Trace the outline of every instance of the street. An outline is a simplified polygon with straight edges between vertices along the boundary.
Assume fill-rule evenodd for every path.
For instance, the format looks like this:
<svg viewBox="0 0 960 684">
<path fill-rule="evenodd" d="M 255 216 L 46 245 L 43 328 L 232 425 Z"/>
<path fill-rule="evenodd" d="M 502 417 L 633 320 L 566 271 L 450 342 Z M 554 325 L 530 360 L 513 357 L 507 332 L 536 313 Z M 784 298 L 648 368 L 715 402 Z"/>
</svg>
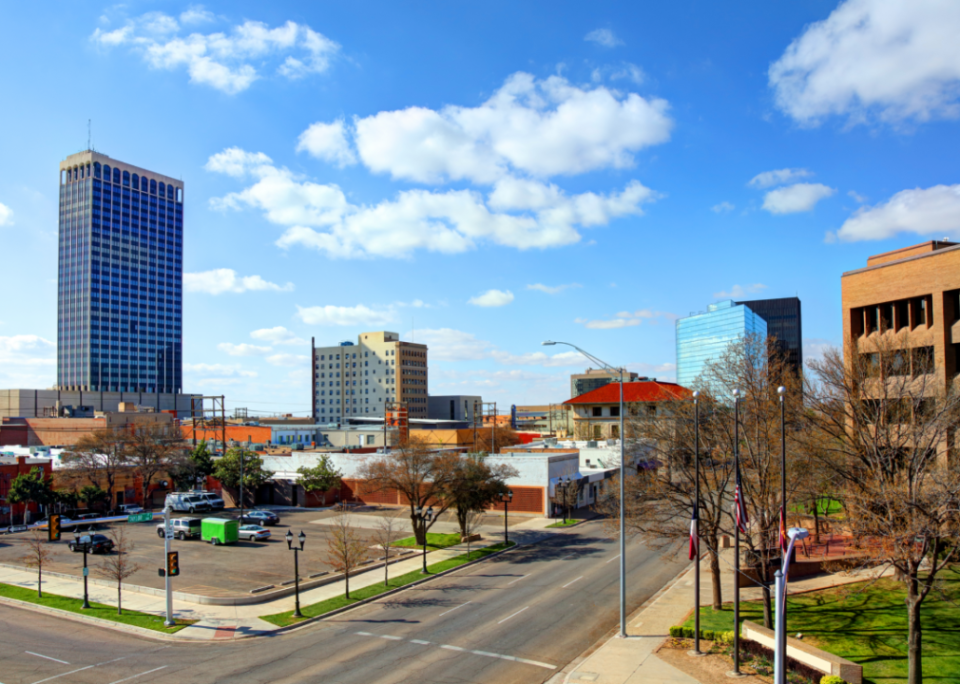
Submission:
<svg viewBox="0 0 960 684">
<path fill-rule="evenodd" d="M 618 542 L 606 537 L 599 521 L 583 525 L 540 544 L 524 547 L 452 575 L 290 633 L 258 639 L 196 644 L 159 642 L 73 623 L 4 606 L 0 607 L 0 655 L 2 684 L 39 684 L 43 682 L 105 684 L 124 682 L 228 682 L 232 684 L 313 682 L 317 681 L 364 684 L 376 682 L 496 682 L 537 683 L 548 679 L 617 625 Z M 636 541 L 628 543 L 628 611 L 633 610 L 678 573 L 684 562 L 668 560 Z"/>
</svg>

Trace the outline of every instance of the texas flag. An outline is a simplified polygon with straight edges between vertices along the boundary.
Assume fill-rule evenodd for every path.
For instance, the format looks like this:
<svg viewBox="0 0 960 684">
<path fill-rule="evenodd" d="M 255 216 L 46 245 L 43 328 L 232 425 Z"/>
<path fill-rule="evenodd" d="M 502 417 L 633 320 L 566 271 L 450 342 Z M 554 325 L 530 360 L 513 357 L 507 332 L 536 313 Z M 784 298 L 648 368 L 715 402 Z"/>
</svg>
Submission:
<svg viewBox="0 0 960 684">
<path fill-rule="evenodd" d="M 694 506 L 690 529 L 689 560 L 693 560 L 698 557 L 699 547 L 699 539 L 697 530 L 698 524 L 698 508 Z"/>
</svg>

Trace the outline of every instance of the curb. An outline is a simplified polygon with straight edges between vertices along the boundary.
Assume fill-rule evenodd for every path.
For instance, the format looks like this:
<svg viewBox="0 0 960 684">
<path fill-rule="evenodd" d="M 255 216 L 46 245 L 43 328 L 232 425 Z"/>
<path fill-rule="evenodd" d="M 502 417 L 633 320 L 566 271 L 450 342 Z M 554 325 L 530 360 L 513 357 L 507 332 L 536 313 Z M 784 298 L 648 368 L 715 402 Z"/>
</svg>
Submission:
<svg viewBox="0 0 960 684">
<path fill-rule="evenodd" d="M 524 544 L 514 543 L 514 546 L 501 550 L 484 557 L 424 578 L 403 586 L 399 587 L 347 606 L 289 625 L 272 630 L 267 634 L 261 634 L 239 637 L 237 639 L 267 636 L 271 636 L 296 630 L 322 620 L 339 615 L 409 589 L 431 581 L 457 572 L 463 569 L 492 559 L 509 552 L 539 542 L 531 542 L 531 544 Z"/>
<path fill-rule="evenodd" d="M 0 604 L 46 614 L 76 622 L 89 624 L 119 632 L 136 634 L 136 635 L 161 641 L 177 641 L 181 642 L 188 641 L 201 641 L 190 638 L 179 637 L 175 634 L 166 634 L 145 628 L 112 621 L 36 604 L 6 597 L 0 597 Z"/>
</svg>

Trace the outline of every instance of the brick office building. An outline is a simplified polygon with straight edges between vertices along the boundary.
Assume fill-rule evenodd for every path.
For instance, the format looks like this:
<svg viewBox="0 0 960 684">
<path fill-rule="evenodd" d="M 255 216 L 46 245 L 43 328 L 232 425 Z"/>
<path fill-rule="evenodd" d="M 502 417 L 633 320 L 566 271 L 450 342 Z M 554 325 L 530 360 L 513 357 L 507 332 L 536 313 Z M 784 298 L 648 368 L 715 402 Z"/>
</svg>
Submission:
<svg viewBox="0 0 960 684">
<path fill-rule="evenodd" d="M 906 339 L 910 352 L 903 357 L 909 368 L 903 368 L 903 374 L 933 374 L 935 386 L 940 390 L 960 386 L 957 375 L 960 368 L 960 244 L 946 241 L 931 241 L 869 257 L 865 268 L 844 273 L 842 277 L 842 293 L 845 357 L 850 361 L 857 357 L 874 353 L 882 336 L 909 333 Z"/>
</svg>

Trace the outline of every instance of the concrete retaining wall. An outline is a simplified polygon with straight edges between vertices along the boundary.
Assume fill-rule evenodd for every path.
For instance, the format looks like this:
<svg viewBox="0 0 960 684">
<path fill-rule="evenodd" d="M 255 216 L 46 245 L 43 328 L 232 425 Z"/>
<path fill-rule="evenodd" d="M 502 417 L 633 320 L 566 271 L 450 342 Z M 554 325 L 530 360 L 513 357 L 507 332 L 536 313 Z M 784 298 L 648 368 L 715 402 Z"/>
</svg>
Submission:
<svg viewBox="0 0 960 684">
<path fill-rule="evenodd" d="M 787 637 L 787 656 L 825 673 L 838 676 L 851 684 L 862 684 L 863 679 L 862 666 L 820 649 L 796 639 Z M 744 620 L 742 627 L 742 634 L 743 638 L 752 640 L 772 650 L 775 649 L 775 633 L 771 630 L 750 621 Z"/>
</svg>

